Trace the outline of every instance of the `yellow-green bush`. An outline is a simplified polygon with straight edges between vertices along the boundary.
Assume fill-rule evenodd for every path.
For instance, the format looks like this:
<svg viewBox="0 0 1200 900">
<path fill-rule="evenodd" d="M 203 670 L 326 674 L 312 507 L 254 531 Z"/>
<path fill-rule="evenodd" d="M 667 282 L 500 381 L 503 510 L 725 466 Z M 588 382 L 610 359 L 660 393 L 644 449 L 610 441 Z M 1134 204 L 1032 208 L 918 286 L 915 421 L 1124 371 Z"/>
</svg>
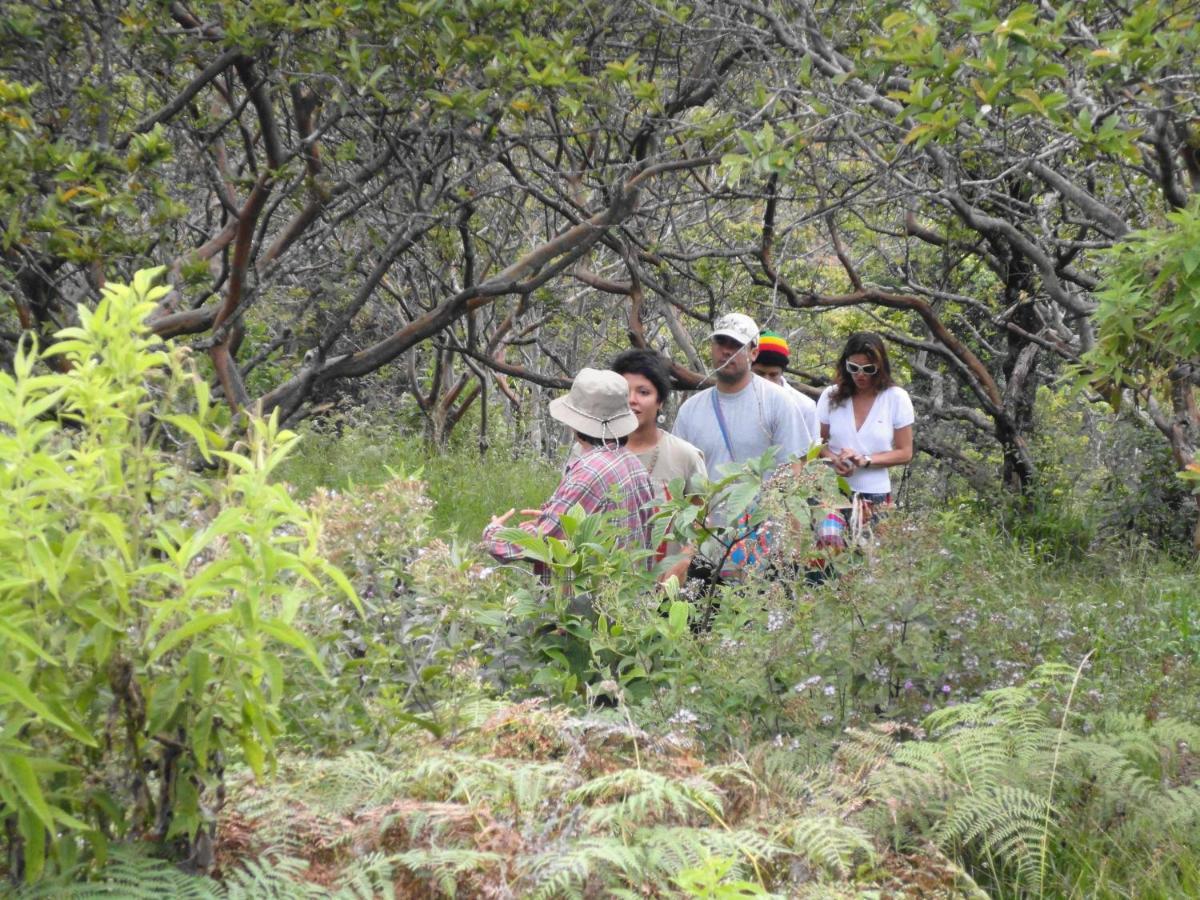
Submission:
<svg viewBox="0 0 1200 900">
<path fill-rule="evenodd" d="M 213 428 L 207 386 L 189 371 L 184 352 L 164 345 L 140 326 L 166 288 L 152 286 L 158 271 L 142 271 L 129 286 L 109 285 L 93 311 L 79 308 L 79 326 L 62 330 L 48 349 L 22 344 L 12 374 L 0 373 L 0 654 L 0 814 L 5 821 L 10 875 L 36 878 L 48 858 L 64 868 L 77 862 L 88 842 L 98 857 L 117 836 L 156 840 L 204 865 L 211 851 L 209 826 L 223 798 L 222 775 L 230 755 L 239 755 L 258 773 L 272 758 L 285 679 L 276 649 L 294 647 L 320 665 L 307 640 L 292 624 L 300 606 L 312 602 L 329 579 L 351 592 L 348 582 L 318 554 L 319 523 L 269 477 L 295 440 L 272 422 L 254 421 L 244 439 L 232 444 Z"/>
</svg>

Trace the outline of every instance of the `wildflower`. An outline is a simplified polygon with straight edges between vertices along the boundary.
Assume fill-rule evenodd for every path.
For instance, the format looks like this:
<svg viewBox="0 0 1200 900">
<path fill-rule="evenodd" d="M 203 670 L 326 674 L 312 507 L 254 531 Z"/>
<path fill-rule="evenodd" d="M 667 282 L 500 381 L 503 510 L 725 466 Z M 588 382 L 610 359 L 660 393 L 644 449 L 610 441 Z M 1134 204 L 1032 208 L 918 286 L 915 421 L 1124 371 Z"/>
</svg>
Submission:
<svg viewBox="0 0 1200 900">
<path fill-rule="evenodd" d="M 836 686 L 832 684 L 826 684 L 823 689 L 824 695 L 832 697 L 836 692 Z"/>
<path fill-rule="evenodd" d="M 689 726 L 699 722 L 699 716 L 686 708 L 682 707 L 669 719 L 668 723 L 675 726 Z"/>
<path fill-rule="evenodd" d="M 951 693 L 952 689 L 951 684 L 943 684 L 941 688 L 942 693 L 947 695 Z"/>
</svg>

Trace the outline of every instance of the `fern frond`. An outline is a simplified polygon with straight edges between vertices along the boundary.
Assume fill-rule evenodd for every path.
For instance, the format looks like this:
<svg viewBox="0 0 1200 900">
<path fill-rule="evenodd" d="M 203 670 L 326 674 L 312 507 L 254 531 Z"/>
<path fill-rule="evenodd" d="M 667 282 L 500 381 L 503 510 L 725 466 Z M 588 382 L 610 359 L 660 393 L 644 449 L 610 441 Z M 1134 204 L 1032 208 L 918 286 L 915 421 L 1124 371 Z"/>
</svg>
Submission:
<svg viewBox="0 0 1200 900">
<path fill-rule="evenodd" d="M 596 879 L 607 882 L 620 878 L 632 883 L 639 881 L 643 870 L 643 857 L 639 851 L 614 838 L 598 837 L 583 840 L 535 856 L 524 861 L 525 871 L 521 880 L 532 889 L 531 898 L 545 898 L 581 895 L 589 880 Z"/>
<path fill-rule="evenodd" d="M 679 780 L 644 769 L 623 769 L 591 780 L 570 790 L 565 797 L 569 803 L 600 803 L 587 812 L 588 823 L 596 827 L 624 827 L 662 821 L 669 816 L 684 820 L 689 813 L 702 812 L 712 818 L 719 818 L 723 808 L 721 795 L 716 787 L 702 778 Z"/>
<path fill-rule="evenodd" d="M 1142 820 L 1153 824 L 1155 830 L 1160 834 L 1189 834 L 1194 837 L 1200 830 L 1200 782 L 1166 790 L 1163 794 L 1145 805 L 1141 812 Z"/>
<path fill-rule="evenodd" d="M 391 858 L 381 853 L 372 853 L 360 859 L 354 860 L 340 875 L 331 900 L 394 900 L 395 894 L 393 873 L 394 865 Z"/>
<path fill-rule="evenodd" d="M 13 896 L 18 900 L 90 900 L 97 898 L 131 900 L 163 900 L 168 897 L 183 900 L 218 900 L 222 896 L 219 886 L 212 879 L 183 872 L 174 863 L 151 856 L 137 847 L 118 846 L 112 848 L 108 861 L 96 874 L 93 881 L 80 881 L 84 873 L 77 870 L 56 878 L 46 878 L 37 883 L 19 888 Z"/>
<path fill-rule="evenodd" d="M 1155 722 L 1149 730 L 1150 735 L 1159 746 L 1169 748 L 1175 752 L 1184 751 L 1194 753 L 1200 753 L 1200 725 L 1171 717 L 1165 717 Z"/>
<path fill-rule="evenodd" d="M 934 840 L 942 846 L 956 846 L 1016 867 L 1023 878 L 1037 881 L 1039 872 L 1039 853 L 1046 824 L 1057 821 L 1057 814 L 1045 798 L 1020 787 L 993 787 L 964 795 L 955 802 L 948 815 L 939 822 L 933 832 Z"/>
<path fill-rule="evenodd" d="M 648 874 L 659 879 L 673 877 L 683 871 L 703 865 L 709 859 L 714 857 L 731 860 L 734 867 L 730 873 L 737 877 L 750 877 L 754 872 L 755 864 L 772 860 L 787 853 L 789 849 L 785 844 L 764 833 L 751 829 L 690 828 L 685 826 L 665 826 L 640 830 L 635 836 L 636 843 L 644 848 L 646 855 L 645 866 Z"/>
<path fill-rule="evenodd" d="M 227 900 L 320 900 L 328 897 L 328 891 L 315 884 L 305 881 L 304 873 L 309 867 L 309 861 L 281 856 L 266 856 L 259 859 L 247 859 L 242 861 L 241 865 L 226 876 L 220 896 Z"/>
<path fill-rule="evenodd" d="M 845 732 L 848 739 L 838 747 L 836 757 L 838 761 L 856 780 L 860 780 L 890 759 L 897 745 L 895 740 L 890 733 L 875 729 L 862 729 L 848 728 Z"/>
<path fill-rule="evenodd" d="M 439 891 L 452 897 L 457 891 L 460 877 L 472 873 L 480 873 L 503 866 L 506 858 L 499 853 L 458 848 L 420 848 L 393 855 L 390 861 L 409 870 L 414 876 L 434 880 Z"/>
<path fill-rule="evenodd" d="M 836 877 L 845 878 L 854 868 L 855 857 L 860 856 L 870 861 L 875 860 L 875 848 L 870 836 L 864 831 L 833 816 L 813 816 L 793 821 L 780 836 L 780 840 L 794 852 L 811 864 L 818 866 Z"/>
</svg>

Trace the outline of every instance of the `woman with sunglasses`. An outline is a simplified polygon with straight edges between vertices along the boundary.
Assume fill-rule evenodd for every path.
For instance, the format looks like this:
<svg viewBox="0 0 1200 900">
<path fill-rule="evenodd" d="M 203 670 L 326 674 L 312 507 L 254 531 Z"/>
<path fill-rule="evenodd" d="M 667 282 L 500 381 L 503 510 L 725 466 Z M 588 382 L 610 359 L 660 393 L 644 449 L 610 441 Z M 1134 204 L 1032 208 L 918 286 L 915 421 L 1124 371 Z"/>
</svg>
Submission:
<svg viewBox="0 0 1200 900">
<path fill-rule="evenodd" d="M 847 479 L 855 501 L 864 501 L 872 506 L 891 504 L 891 488 L 888 467 L 908 464 L 912 457 L 914 411 L 908 392 L 893 384 L 885 345 L 880 335 L 870 332 L 856 332 L 849 337 L 838 361 L 836 382 L 823 392 L 817 404 L 817 416 L 824 445 L 820 454 L 831 461 L 836 472 Z"/>
</svg>

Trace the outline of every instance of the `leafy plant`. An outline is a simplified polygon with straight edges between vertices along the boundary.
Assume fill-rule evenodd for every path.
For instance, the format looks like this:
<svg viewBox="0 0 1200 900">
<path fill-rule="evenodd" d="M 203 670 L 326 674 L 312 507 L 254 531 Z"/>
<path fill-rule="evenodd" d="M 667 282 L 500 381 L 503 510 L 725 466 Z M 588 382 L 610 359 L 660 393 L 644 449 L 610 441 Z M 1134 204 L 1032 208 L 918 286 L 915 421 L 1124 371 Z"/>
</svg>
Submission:
<svg viewBox="0 0 1200 900">
<path fill-rule="evenodd" d="M 895 742 L 896 733 L 857 732 L 845 758 L 869 774 L 872 795 L 884 806 L 878 823 L 901 843 L 926 834 L 979 878 L 1038 894 L 1060 893 L 1071 875 L 1048 851 L 1105 834 L 1109 853 L 1127 854 L 1135 845 L 1144 852 L 1170 838 L 1195 832 L 1200 791 L 1189 759 L 1200 728 L 1171 718 L 1150 725 L 1132 716 L 1107 716 L 1092 721 L 1072 711 L 1067 681 L 1079 675 L 1074 668 L 1046 664 L 1021 686 L 986 692 L 978 700 L 940 709 L 924 720 L 929 739 Z"/>
<path fill-rule="evenodd" d="M 571 697 L 589 684 L 612 680 L 612 687 L 599 685 L 601 692 L 616 693 L 618 683 L 631 690 L 642 690 L 645 680 L 664 678 L 665 658 L 670 657 L 687 631 L 689 605 L 677 599 L 667 600 L 667 617 L 660 617 L 649 550 L 627 546 L 627 536 L 602 514 L 586 514 L 578 504 L 560 518 L 564 538 L 534 534 L 518 528 L 501 529 L 498 536 L 521 547 L 526 558 L 542 567 L 545 574 L 543 583 L 518 590 L 513 615 L 539 664 L 530 682 L 560 698 Z"/>
<path fill-rule="evenodd" d="M 299 608 L 320 598 L 328 584 L 357 602 L 349 582 L 317 552 L 319 525 L 270 477 L 296 440 L 273 421 L 252 421 L 245 437 L 233 444 L 214 428 L 208 388 L 189 371 L 184 354 L 147 335 L 141 323 L 167 288 L 152 286 L 160 269 L 138 272 L 130 286 L 109 284 L 94 311 L 79 308 L 79 326 L 61 330 L 47 350 L 27 342 L 18 349 L 12 375 L 0 371 L 0 500 L 7 512 L 0 524 L 0 647 L 6 664 L 0 678 L 0 817 L 5 818 L 11 874 L 34 880 L 50 854 L 64 870 L 76 862 L 84 838 L 100 860 L 111 837 L 152 839 L 177 849 L 202 869 L 211 863 L 211 829 L 223 795 L 223 772 L 235 755 L 261 775 L 273 757 L 286 681 L 278 650 L 292 647 L 318 669 L 322 664 L 310 642 L 294 625 Z M 38 374 L 38 362 L 61 358 L 70 371 Z"/>
</svg>

